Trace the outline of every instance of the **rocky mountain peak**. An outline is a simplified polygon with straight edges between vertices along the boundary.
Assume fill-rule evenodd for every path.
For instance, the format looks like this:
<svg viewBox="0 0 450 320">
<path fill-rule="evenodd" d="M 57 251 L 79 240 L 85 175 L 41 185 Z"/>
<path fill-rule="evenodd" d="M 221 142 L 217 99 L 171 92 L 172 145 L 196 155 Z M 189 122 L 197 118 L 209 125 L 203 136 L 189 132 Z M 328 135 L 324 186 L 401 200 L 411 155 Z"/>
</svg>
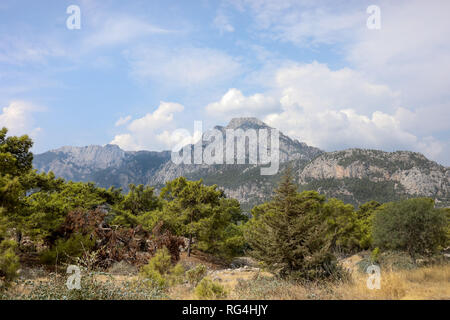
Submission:
<svg viewBox="0 0 450 320">
<path fill-rule="evenodd" d="M 67 160 L 77 165 L 82 166 L 91 166 L 95 168 L 99 168 L 103 169 L 111 166 L 115 166 L 119 165 L 125 156 L 125 151 L 116 145 L 108 144 L 104 146 L 96 145 L 83 146 L 83 147 L 66 146 L 50 151 L 51 152 L 57 154 L 63 154 Z"/>
<path fill-rule="evenodd" d="M 241 117 L 239 118 L 233 118 L 226 127 L 226 129 L 247 129 L 251 128 L 253 129 L 270 128 L 269 126 L 260 120 L 254 117 Z"/>
</svg>

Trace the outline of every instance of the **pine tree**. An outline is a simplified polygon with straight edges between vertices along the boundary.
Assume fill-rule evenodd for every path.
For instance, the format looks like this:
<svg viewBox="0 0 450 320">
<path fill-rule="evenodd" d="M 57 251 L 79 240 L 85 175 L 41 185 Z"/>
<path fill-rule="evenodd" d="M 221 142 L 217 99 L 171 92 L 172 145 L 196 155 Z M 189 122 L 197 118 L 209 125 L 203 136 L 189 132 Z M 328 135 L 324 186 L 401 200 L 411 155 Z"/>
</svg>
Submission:
<svg viewBox="0 0 450 320">
<path fill-rule="evenodd" d="M 246 238 L 252 249 L 252 255 L 257 259 L 262 262 L 270 269 L 277 272 L 283 277 L 290 276 L 296 278 L 309 280 L 328 277 L 334 274 L 338 270 L 330 246 L 330 242 L 326 236 L 327 229 L 322 210 L 326 198 L 313 191 L 297 192 L 297 187 L 293 180 L 292 170 L 288 168 L 283 176 L 272 201 L 256 207 L 252 211 L 253 217 L 248 223 L 245 234 Z"/>
<path fill-rule="evenodd" d="M 194 238 L 196 243 L 196 247 L 203 251 L 223 256 L 231 256 L 237 253 L 244 244 L 242 234 L 237 224 L 245 218 L 241 213 L 239 202 L 231 199 L 227 199 L 223 191 L 218 189 L 217 185 L 209 186 L 204 185 L 202 180 L 196 181 L 188 181 L 185 177 L 180 177 L 172 181 L 167 182 L 166 186 L 161 191 L 161 197 L 164 201 L 164 214 L 169 223 L 173 225 L 174 231 L 178 234 L 188 237 L 188 245 L 187 252 L 189 257 L 190 255 Z"/>
</svg>

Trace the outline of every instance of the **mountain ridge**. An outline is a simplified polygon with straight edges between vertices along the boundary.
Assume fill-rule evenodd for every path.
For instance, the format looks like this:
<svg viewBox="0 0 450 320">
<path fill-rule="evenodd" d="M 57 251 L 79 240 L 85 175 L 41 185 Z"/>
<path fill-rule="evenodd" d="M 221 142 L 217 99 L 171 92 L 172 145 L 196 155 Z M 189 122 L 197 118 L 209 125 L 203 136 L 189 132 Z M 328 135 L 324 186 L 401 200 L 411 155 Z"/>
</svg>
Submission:
<svg viewBox="0 0 450 320">
<path fill-rule="evenodd" d="M 358 206 L 366 200 L 390 201 L 413 196 L 427 196 L 435 198 L 436 202 L 443 206 L 450 205 L 450 169 L 428 159 L 420 153 L 409 151 L 386 152 L 379 150 L 354 148 L 331 152 L 326 152 L 289 137 L 280 132 L 280 166 L 278 174 L 271 176 L 261 176 L 259 170 L 261 164 L 224 164 L 216 165 L 194 164 L 176 164 L 171 162 L 171 151 L 125 151 L 115 145 L 75 147 L 66 146 L 35 155 L 34 166 L 39 171 L 53 171 L 56 176 L 75 181 L 92 181 L 103 187 L 116 186 L 127 190 L 128 183 L 152 185 L 159 189 L 166 181 L 185 175 L 189 179 L 202 179 L 208 184 L 216 184 L 223 189 L 227 195 L 237 198 L 246 209 L 269 199 L 282 171 L 289 165 L 294 168 L 300 189 L 314 189 L 329 196 L 336 197 Z M 214 128 L 222 132 L 226 129 L 258 129 L 271 127 L 256 118 L 233 118 L 227 126 L 218 126 Z M 199 141 L 204 148 L 209 142 Z M 191 152 L 194 145 L 190 145 Z"/>
</svg>

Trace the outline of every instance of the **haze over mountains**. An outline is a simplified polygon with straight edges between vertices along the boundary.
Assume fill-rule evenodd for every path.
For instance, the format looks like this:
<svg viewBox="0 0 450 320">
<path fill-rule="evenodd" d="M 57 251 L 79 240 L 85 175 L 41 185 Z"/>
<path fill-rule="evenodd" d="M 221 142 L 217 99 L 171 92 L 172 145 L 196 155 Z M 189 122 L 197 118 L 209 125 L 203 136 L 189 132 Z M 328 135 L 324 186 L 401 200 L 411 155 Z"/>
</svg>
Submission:
<svg viewBox="0 0 450 320">
<path fill-rule="evenodd" d="M 434 198 L 439 206 L 450 206 L 450 169 L 428 159 L 420 153 L 405 151 L 389 152 L 361 149 L 350 149 L 333 152 L 327 152 L 290 138 L 280 132 L 280 167 L 277 175 L 265 176 L 260 174 L 260 165 L 221 164 L 221 165 L 176 164 L 171 162 L 171 151 L 124 151 L 115 145 L 75 147 L 68 146 L 35 155 L 34 160 L 34 167 L 40 171 L 53 171 L 57 176 L 76 181 L 92 181 L 103 187 L 117 186 L 126 190 L 129 183 L 152 185 L 159 189 L 166 181 L 182 176 L 192 179 L 203 179 L 206 184 L 216 184 L 224 190 L 226 194 L 239 200 L 244 208 L 248 210 L 252 206 L 268 199 L 284 169 L 289 165 L 295 170 L 300 189 L 304 190 L 313 189 L 330 196 L 339 198 L 349 203 L 356 205 L 372 200 L 384 202 L 412 196 L 425 196 Z M 217 126 L 214 128 L 224 133 L 226 129 L 266 129 L 270 127 L 256 118 L 235 118 L 225 127 Z"/>
</svg>

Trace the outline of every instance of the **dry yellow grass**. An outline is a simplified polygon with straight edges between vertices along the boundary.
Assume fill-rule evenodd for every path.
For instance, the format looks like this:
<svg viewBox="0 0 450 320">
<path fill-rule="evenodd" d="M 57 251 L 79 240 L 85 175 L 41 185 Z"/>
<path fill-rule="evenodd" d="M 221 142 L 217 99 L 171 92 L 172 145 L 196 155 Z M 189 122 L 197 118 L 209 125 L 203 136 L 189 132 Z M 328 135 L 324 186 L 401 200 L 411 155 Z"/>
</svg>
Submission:
<svg viewBox="0 0 450 320">
<path fill-rule="evenodd" d="M 394 300 L 435 299 L 450 299 L 450 265 L 426 267 L 413 270 L 391 271 L 382 271 L 381 278 L 381 289 L 371 289 L 367 287 L 367 274 L 353 272 L 351 280 L 347 282 L 322 284 L 314 283 L 302 285 L 269 277 L 267 273 L 260 275 L 259 279 L 255 277 L 257 272 L 242 271 L 238 272 L 222 271 L 216 272 L 216 277 L 229 293 L 228 299 L 266 299 L 285 300 L 292 299 L 296 300 L 317 299 L 377 300 L 382 299 Z M 168 295 L 174 299 L 196 299 L 191 290 L 184 286 L 172 287 Z"/>
<path fill-rule="evenodd" d="M 362 274 L 354 275 L 352 283 L 340 285 L 333 288 L 336 293 L 343 299 L 404 299 L 408 300 L 421 299 L 450 299 L 450 265 L 439 266 L 425 267 L 413 270 L 391 271 L 386 271 L 381 273 L 381 288 L 378 290 L 372 290 L 368 289 L 366 283 L 367 279 L 367 275 Z"/>
</svg>

